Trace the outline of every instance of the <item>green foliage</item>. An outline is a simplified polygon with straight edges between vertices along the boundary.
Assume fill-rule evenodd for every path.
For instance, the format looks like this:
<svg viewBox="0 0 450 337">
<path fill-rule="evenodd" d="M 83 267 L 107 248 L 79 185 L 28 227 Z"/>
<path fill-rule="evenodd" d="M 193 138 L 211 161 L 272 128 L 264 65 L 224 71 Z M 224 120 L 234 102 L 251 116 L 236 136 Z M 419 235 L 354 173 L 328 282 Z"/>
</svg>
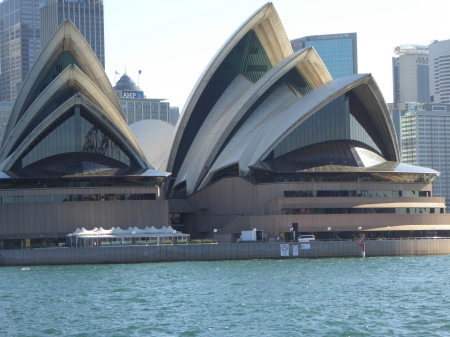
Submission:
<svg viewBox="0 0 450 337">
<path fill-rule="evenodd" d="M 213 244 L 217 243 L 217 241 L 212 239 L 204 239 L 200 240 L 193 240 L 192 239 L 191 244 Z"/>
</svg>

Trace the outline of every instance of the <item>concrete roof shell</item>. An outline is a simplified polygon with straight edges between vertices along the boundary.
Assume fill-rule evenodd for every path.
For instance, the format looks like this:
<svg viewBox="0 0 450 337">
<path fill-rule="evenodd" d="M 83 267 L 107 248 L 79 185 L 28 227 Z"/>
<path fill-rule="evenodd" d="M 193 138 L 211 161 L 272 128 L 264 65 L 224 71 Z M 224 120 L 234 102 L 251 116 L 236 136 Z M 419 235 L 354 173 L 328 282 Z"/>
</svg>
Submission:
<svg viewBox="0 0 450 337">
<path fill-rule="evenodd" d="M 128 141 L 136 150 L 139 154 L 139 156 L 143 156 L 143 153 L 125 121 L 110 101 L 89 77 L 74 64 L 68 67 L 56 78 L 52 82 L 38 97 L 31 105 L 22 117 L 17 123 L 13 131 L 5 141 L 0 153 L 0 161 L 5 160 L 18 139 L 22 134 L 27 126 L 40 111 L 62 88 L 70 85 L 76 87 L 81 93 L 106 114 L 128 139 Z"/>
<path fill-rule="evenodd" d="M 120 105 L 117 97 L 100 62 L 85 39 L 75 26 L 70 20 L 65 20 L 45 46 L 39 55 L 32 68 L 24 81 L 12 110 L 4 135 L 4 139 L 8 138 L 13 129 L 21 116 L 25 113 L 24 109 L 27 103 L 31 99 L 29 95 L 40 82 L 59 55 L 64 51 L 69 51 L 76 59 L 86 74 L 110 101 L 118 112 L 122 114 Z"/>
<path fill-rule="evenodd" d="M 273 4 L 269 2 L 263 6 L 245 21 L 225 43 L 212 59 L 195 85 L 183 109 L 180 120 L 177 124 L 174 140 L 170 154 L 167 169 L 172 172 L 182 137 L 185 131 L 187 124 L 202 93 L 209 81 L 223 61 L 230 52 L 236 45 L 250 30 L 254 30 L 263 47 L 273 67 L 274 66 L 293 53 L 291 45 Z"/>
<path fill-rule="evenodd" d="M 46 119 L 35 128 L 13 153 L 0 164 L 0 171 L 9 171 L 13 166 L 16 161 L 21 155 L 33 142 L 39 136 L 70 108 L 76 105 L 80 105 L 84 106 L 98 119 L 107 127 L 109 131 L 113 133 L 130 152 L 139 164 L 144 168 L 153 168 L 146 162 L 144 157 L 138 149 L 131 145 L 127 136 L 123 133 L 121 128 L 115 124 L 113 120 L 93 103 L 83 95 L 77 94 L 68 100 L 51 113 Z"/>
<path fill-rule="evenodd" d="M 322 84 L 331 79 L 325 66 L 320 58 L 313 48 L 309 47 L 287 57 L 273 68 L 254 84 L 250 82 L 243 77 L 235 79 L 213 108 L 204 122 L 187 154 L 175 182 L 175 186 L 186 179 L 188 191 L 192 192 L 200 184 L 202 179 L 218 154 L 224 143 L 241 119 L 257 100 L 267 92 L 275 83 L 292 69 L 297 68 L 301 73 L 305 72 L 308 83 L 310 78 L 315 85 Z M 286 105 L 289 100 L 296 100 L 302 95 L 298 92 L 294 95 L 284 99 L 277 108 L 278 109 Z"/>
<path fill-rule="evenodd" d="M 164 121 L 154 119 L 152 120 L 144 120 L 131 124 L 129 127 L 131 131 L 143 150 L 148 163 L 158 170 L 166 171 L 167 162 L 171 144 L 174 136 L 175 128 L 174 126 Z"/>
<path fill-rule="evenodd" d="M 384 139 L 389 152 L 388 160 L 399 161 L 398 148 L 393 125 L 387 107 L 375 82 L 370 74 L 360 74 L 347 76 L 324 84 L 312 91 L 282 110 L 268 111 L 269 107 L 260 107 L 266 109 L 266 112 L 255 113 L 238 132 L 219 157 L 211 168 L 209 175 L 222 168 L 238 162 L 240 170 L 247 171 L 250 166 L 265 158 L 270 151 L 301 123 L 318 110 L 342 94 L 355 89 L 355 94 L 364 96 L 368 109 Z M 206 183 L 207 179 L 205 179 L 202 186 Z M 357 89 L 362 86 L 367 87 Z"/>
</svg>

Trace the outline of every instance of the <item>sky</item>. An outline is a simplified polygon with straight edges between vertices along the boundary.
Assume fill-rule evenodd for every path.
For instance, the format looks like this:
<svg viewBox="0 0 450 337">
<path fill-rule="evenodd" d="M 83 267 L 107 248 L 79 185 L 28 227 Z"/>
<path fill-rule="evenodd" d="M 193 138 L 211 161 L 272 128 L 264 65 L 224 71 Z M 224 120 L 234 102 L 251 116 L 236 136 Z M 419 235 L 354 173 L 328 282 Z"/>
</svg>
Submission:
<svg viewBox="0 0 450 337">
<path fill-rule="evenodd" d="M 196 82 L 218 50 L 239 27 L 245 21 L 267 2 L 255 0 L 126 0 L 104 0 L 106 72 L 113 86 L 125 72 L 141 87 L 147 98 L 165 98 L 174 106 L 183 107 Z M 290 40 L 306 36 L 356 32 L 358 41 L 358 73 L 372 73 L 387 102 L 392 102 L 392 60 L 395 46 L 410 44 L 430 44 L 433 40 L 450 40 L 450 0 L 310 0 L 279 0 L 273 2 Z M 143 71 L 138 77 L 138 70 Z"/>
</svg>

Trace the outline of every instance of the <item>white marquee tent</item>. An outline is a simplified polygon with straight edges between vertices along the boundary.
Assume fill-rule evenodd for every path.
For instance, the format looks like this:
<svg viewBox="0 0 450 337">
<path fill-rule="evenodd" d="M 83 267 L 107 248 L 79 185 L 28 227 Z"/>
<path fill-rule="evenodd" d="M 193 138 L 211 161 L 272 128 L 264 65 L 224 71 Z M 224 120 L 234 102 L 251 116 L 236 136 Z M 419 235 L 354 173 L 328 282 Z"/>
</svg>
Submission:
<svg viewBox="0 0 450 337">
<path fill-rule="evenodd" d="M 98 228 L 96 227 L 92 230 L 88 230 L 84 228 L 78 228 L 72 233 L 67 235 L 67 246 L 72 247 L 110 246 L 123 245 L 138 245 L 159 244 L 165 242 L 173 242 L 171 243 L 182 242 L 189 243 L 190 235 L 175 230 L 170 226 L 163 226 L 162 228 L 158 229 L 153 226 L 142 229 L 135 227 L 130 227 L 127 229 L 121 229 L 120 227 L 108 229 Z"/>
</svg>

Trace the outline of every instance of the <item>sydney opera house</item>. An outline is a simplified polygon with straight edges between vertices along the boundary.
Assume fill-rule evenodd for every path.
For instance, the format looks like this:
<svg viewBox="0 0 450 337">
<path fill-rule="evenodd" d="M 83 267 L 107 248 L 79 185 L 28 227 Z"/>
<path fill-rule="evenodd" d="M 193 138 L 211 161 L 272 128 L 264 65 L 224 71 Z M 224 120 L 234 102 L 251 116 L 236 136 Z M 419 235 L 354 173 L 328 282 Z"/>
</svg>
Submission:
<svg viewBox="0 0 450 337">
<path fill-rule="evenodd" d="M 175 127 L 158 120 L 142 121 L 127 127 L 114 92 L 99 62 L 81 35 L 69 21 L 65 22 L 45 47 L 24 83 L 10 118 L 0 151 L 0 242 L 26 242 L 46 238 L 62 239 L 77 228 L 171 226 L 196 238 L 214 237 L 223 242 L 231 242 L 241 230 L 263 229 L 266 238 L 308 233 L 321 237 L 351 238 L 363 231 L 370 237 L 434 236 L 450 234 L 450 219 L 445 212 L 444 198 L 433 197 L 431 183 L 439 174 L 436 170 L 401 163 L 394 127 L 384 99 L 371 74 L 357 74 L 333 80 L 316 51 L 311 47 L 293 53 L 289 40 L 273 4 L 268 2 L 241 25 L 216 54 L 195 85 Z"/>
</svg>

